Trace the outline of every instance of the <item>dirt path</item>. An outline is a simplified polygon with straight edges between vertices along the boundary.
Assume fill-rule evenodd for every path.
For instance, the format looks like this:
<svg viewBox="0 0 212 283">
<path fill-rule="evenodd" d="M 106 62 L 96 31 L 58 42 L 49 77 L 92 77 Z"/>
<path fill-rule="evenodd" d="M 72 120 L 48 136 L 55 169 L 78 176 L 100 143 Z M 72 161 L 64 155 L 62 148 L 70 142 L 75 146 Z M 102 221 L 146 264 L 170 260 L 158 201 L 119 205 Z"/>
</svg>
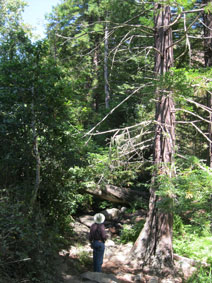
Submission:
<svg viewBox="0 0 212 283">
<path fill-rule="evenodd" d="M 92 255 L 93 251 L 88 240 L 89 230 L 88 222 L 87 225 L 78 220 L 71 224 L 74 232 L 70 239 L 70 247 L 66 250 L 60 251 L 58 261 L 58 271 L 63 279 L 63 282 L 70 283 L 79 283 L 83 282 L 92 283 L 98 282 L 100 283 L 107 282 L 132 283 L 130 282 L 151 283 L 178 283 L 182 282 L 182 278 L 167 278 L 159 279 L 158 277 L 152 276 L 147 273 L 143 273 L 143 270 L 135 269 L 137 268 L 128 265 L 130 251 L 132 247 L 132 243 L 125 244 L 125 245 L 118 242 L 119 237 L 116 232 L 110 233 L 109 228 L 108 231 L 109 239 L 106 241 L 105 248 L 104 262 L 102 267 L 102 276 L 108 276 L 107 279 L 98 278 L 97 274 L 93 273 L 92 260 Z M 181 269 L 185 264 L 185 273 L 189 271 L 193 272 L 189 265 L 185 258 L 180 261 L 176 261 Z M 82 279 L 82 275 L 86 274 L 86 281 Z M 86 221 L 89 221 L 89 217 L 84 217 Z M 110 281 L 110 275 L 112 279 Z"/>
</svg>

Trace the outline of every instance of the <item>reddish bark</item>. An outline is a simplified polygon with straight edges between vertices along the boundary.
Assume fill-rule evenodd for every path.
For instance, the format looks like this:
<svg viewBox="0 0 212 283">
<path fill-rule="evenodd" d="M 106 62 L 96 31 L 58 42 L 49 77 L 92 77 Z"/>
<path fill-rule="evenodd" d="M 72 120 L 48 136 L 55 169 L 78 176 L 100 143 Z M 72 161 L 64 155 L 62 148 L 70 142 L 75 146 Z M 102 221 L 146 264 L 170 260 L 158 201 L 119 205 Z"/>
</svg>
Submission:
<svg viewBox="0 0 212 283">
<path fill-rule="evenodd" d="M 173 217 L 169 207 L 164 211 L 163 207 L 159 208 L 158 204 L 165 199 L 156 195 L 158 185 L 154 177 L 153 180 L 149 205 L 149 213 L 145 225 L 133 247 L 132 252 L 133 256 L 136 256 L 138 265 L 145 267 L 150 266 L 152 271 L 158 274 L 163 274 L 172 273 L 173 269 L 172 229 L 173 223 Z M 167 91 L 157 89 L 156 94 L 158 102 L 156 106 L 156 120 L 155 137 L 154 160 L 156 169 L 155 173 L 155 177 L 159 175 L 167 175 L 171 177 L 173 173 L 172 167 L 175 143 L 175 105 L 171 93 Z M 157 77 L 165 74 L 173 65 L 172 31 L 170 26 L 171 18 L 170 6 L 163 6 L 157 3 L 155 7 L 156 14 L 155 19 L 155 46 L 156 50 L 155 57 L 155 72 Z M 168 203 L 172 203 L 171 198 L 170 200 L 167 195 Z"/>
</svg>

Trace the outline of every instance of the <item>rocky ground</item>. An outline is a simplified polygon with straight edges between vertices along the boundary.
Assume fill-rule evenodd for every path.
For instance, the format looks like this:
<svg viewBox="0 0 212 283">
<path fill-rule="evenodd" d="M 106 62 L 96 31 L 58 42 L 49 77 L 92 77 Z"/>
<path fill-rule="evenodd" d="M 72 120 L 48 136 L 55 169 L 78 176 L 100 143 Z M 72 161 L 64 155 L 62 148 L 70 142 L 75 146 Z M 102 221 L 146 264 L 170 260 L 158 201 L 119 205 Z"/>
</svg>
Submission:
<svg viewBox="0 0 212 283">
<path fill-rule="evenodd" d="M 73 236 L 70 240 L 70 248 L 67 250 L 62 250 L 60 253 L 60 257 L 59 268 L 62 274 L 63 279 L 65 283 L 77 283 L 81 282 L 94 283 L 98 282 L 101 283 L 111 283 L 116 282 L 125 283 L 129 282 L 154 283 L 178 283 L 182 282 L 182 278 L 168 278 L 160 279 L 154 276 L 148 275 L 148 273 L 144 273 L 140 270 L 126 264 L 129 260 L 129 254 L 133 243 L 123 244 L 119 243 L 120 231 L 124 225 L 130 229 L 132 224 L 144 220 L 146 216 L 145 211 L 140 210 L 132 214 L 128 213 L 125 207 L 119 210 L 114 208 L 103 211 L 106 217 L 105 225 L 107 231 L 108 239 L 106 242 L 106 246 L 102 273 L 96 273 L 92 272 L 92 250 L 88 240 L 89 228 L 93 222 L 93 216 L 89 215 L 82 216 L 75 220 L 71 225 L 75 234 Z M 189 277 L 195 269 L 190 262 L 183 258 L 178 258 L 176 263 L 183 271 L 185 277 Z"/>
</svg>

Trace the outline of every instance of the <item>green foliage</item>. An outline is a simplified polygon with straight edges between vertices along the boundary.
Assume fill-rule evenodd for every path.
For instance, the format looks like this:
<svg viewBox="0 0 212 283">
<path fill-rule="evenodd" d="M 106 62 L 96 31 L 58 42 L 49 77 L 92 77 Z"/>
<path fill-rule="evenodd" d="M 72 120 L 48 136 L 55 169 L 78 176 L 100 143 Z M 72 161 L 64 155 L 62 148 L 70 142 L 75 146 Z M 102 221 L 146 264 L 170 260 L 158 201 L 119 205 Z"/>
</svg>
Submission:
<svg viewBox="0 0 212 283">
<path fill-rule="evenodd" d="M 212 3 L 210 2 L 208 2 L 206 6 L 204 8 L 205 13 L 209 13 L 208 14 L 212 12 Z"/>
<path fill-rule="evenodd" d="M 113 93 L 113 97 L 110 102 L 111 108 L 117 105 L 131 92 L 139 85 L 145 82 L 143 68 L 145 64 L 145 77 L 153 62 L 144 54 L 133 54 L 133 52 L 128 52 L 129 49 L 140 48 L 153 40 L 140 39 L 137 33 L 139 34 L 139 29 L 134 30 L 124 23 L 131 17 L 130 24 L 139 24 L 142 19 L 137 17 L 137 8 L 133 1 L 126 1 L 119 3 L 113 0 L 96 2 L 92 0 L 86 1 L 79 0 L 75 1 L 66 0 L 55 8 L 49 19 L 49 25 L 48 32 L 51 48 L 56 50 L 57 63 L 63 67 L 69 79 L 74 101 L 75 109 L 87 109 L 87 115 L 80 110 L 79 120 L 81 121 L 83 116 L 83 125 L 89 129 L 108 113 L 105 107 L 105 99 L 103 75 L 103 68 L 105 20 L 108 20 L 108 26 L 111 37 L 109 40 L 109 53 L 108 60 L 109 80 L 110 88 Z M 136 107 L 144 99 L 150 101 L 149 97 L 142 96 L 138 93 L 128 102 L 121 106 L 101 125 L 100 130 L 111 128 L 119 126 L 123 123 L 134 122 L 134 118 L 137 114 Z M 149 22 L 153 22 L 151 16 L 153 12 L 149 12 Z M 71 41 L 64 41 L 64 37 L 71 37 Z M 62 36 L 55 38 L 55 33 L 59 33 Z M 120 47 L 123 51 L 121 57 L 119 51 Z M 125 38 L 125 33 L 129 33 L 129 37 Z M 101 138 L 95 139 L 99 144 Z M 149 113 L 149 104 L 146 112 Z M 141 18 L 146 21 L 145 17 Z"/>
<path fill-rule="evenodd" d="M 132 225 L 124 224 L 122 230 L 121 229 L 120 242 L 124 244 L 125 244 L 129 242 L 133 242 L 134 243 L 138 237 L 144 225 L 145 221 L 140 221 Z"/>
<path fill-rule="evenodd" d="M 190 216 L 190 222 L 194 224 L 202 225 L 206 222 L 210 220 L 211 214 L 211 202 L 210 202 L 212 191 L 212 182 L 211 173 L 210 169 L 201 162 L 198 158 L 191 156 L 192 157 L 186 156 L 184 161 L 182 164 L 182 159 L 176 159 L 176 176 L 172 178 L 166 175 L 159 175 L 157 178 L 157 183 L 159 187 L 156 193 L 158 196 L 162 196 L 162 201 L 165 201 L 165 206 L 162 202 L 163 207 L 167 207 L 166 200 L 172 203 L 171 207 L 178 214 L 182 216 L 186 213 Z"/>
<path fill-rule="evenodd" d="M 212 243 L 211 235 L 209 233 L 207 237 L 205 236 L 201 236 L 197 233 L 194 232 L 196 232 L 194 227 L 189 227 L 185 227 L 185 232 L 182 236 L 184 237 L 179 237 L 178 239 L 174 239 L 173 247 L 175 252 L 180 255 L 198 260 L 212 264 L 212 259 L 209 246 L 210 247 Z M 188 228 L 190 231 L 186 230 Z"/>
<path fill-rule="evenodd" d="M 104 210 L 108 208 L 113 208 L 114 205 L 108 201 L 102 201 L 99 206 L 100 209 Z"/>
<path fill-rule="evenodd" d="M 0 24 L 0 37 L 7 35 L 11 30 L 15 28 L 19 29 L 20 27 L 21 17 L 21 13 L 26 5 L 26 2 L 21 0 L 0 0 L 0 19 L 1 17 Z"/>
<path fill-rule="evenodd" d="M 47 226 L 44 219 L 41 214 L 31 215 L 28 213 L 26 204 L 22 203 L 13 203 L 5 199 L 1 199 L 0 206 L 0 238 L 1 242 L 0 253 L 0 270 L 1 280 L 9 278 L 7 282 L 20 282 L 24 281 L 37 282 L 53 282 L 56 275 L 55 270 L 55 261 L 59 247 L 60 239 L 58 235 L 56 227 L 54 229 Z"/>
<path fill-rule="evenodd" d="M 126 166 L 119 164 L 119 162 L 115 155 L 109 154 L 108 150 L 101 150 L 100 148 L 99 153 L 88 153 L 88 160 L 89 164 L 85 170 L 85 174 L 87 175 L 87 179 L 85 185 L 91 187 L 96 187 L 96 184 L 110 184 L 118 186 L 128 187 L 133 185 L 135 180 L 138 176 L 138 172 L 135 167 L 128 165 L 127 169 Z"/>
<path fill-rule="evenodd" d="M 8 191 L 22 201 L 30 201 L 34 189 L 35 175 L 35 157 L 33 153 L 34 139 L 32 132 L 32 121 L 35 125 L 38 141 L 38 147 L 41 160 L 41 180 L 38 195 L 38 200 L 44 214 L 49 217 L 49 222 L 53 223 L 55 222 L 60 223 L 62 228 L 64 220 L 76 209 L 75 203 L 81 202 L 80 197 L 72 187 L 68 180 L 70 176 L 69 169 L 77 161 L 81 163 L 80 159 L 84 152 L 80 152 L 82 143 L 78 129 L 80 128 L 74 109 L 70 107 L 68 100 L 70 95 L 67 91 L 67 82 L 63 75 L 61 68 L 56 66 L 54 61 L 48 55 L 48 43 L 44 41 L 32 44 L 22 32 L 19 32 L 19 39 L 13 47 L 13 52 L 12 57 L 8 56 L 7 49 L 3 50 L 1 54 L 2 63 L 0 69 L 0 83 L 1 81 L 0 98 L 1 103 L 0 110 L 0 135 L 3 145 L 0 150 L 2 158 L 0 164 L 1 172 L 0 176 L 1 184 L 8 189 Z M 32 114 L 32 104 L 34 109 Z"/>
<path fill-rule="evenodd" d="M 193 8 L 195 4 L 195 0 L 176 0 L 178 1 L 174 1 L 174 3 L 171 2 L 173 1 L 170 1 L 171 6 L 173 4 L 178 4 L 177 5 L 177 7 L 182 9 L 182 6 L 185 10 L 189 10 Z"/>
<path fill-rule="evenodd" d="M 200 267 L 198 271 L 193 274 L 187 281 L 187 283 L 203 283 L 201 282 L 207 283 L 211 283 L 212 279 L 212 270 L 211 268 L 208 270 L 202 267 Z"/>
<path fill-rule="evenodd" d="M 78 254 L 79 258 L 80 265 L 80 269 L 81 271 L 82 267 L 92 266 L 92 256 L 86 251 L 82 251 Z"/>
<path fill-rule="evenodd" d="M 180 153 L 182 155 L 195 155 L 202 159 L 208 160 L 208 145 L 206 140 L 203 136 L 207 136 L 208 128 L 208 123 L 206 122 L 208 118 L 208 110 L 203 106 L 207 104 L 207 91 L 210 91 L 211 87 L 211 78 L 212 76 L 211 69 L 203 68 L 175 68 L 163 78 L 162 83 L 166 89 L 172 92 L 175 100 L 177 112 L 176 113 L 176 120 L 180 122 L 176 124 L 176 141 L 177 139 L 176 153 Z"/>
<path fill-rule="evenodd" d="M 183 216 L 185 222 L 179 215 L 175 215 L 174 218 L 173 241 L 173 246 L 174 252 L 182 256 L 194 259 L 200 262 L 204 262 L 210 265 L 210 267 L 200 267 L 197 273 L 193 274 L 192 278 L 189 278 L 188 282 L 194 282 L 198 283 L 203 282 L 211 282 L 211 276 L 212 260 L 210 248 L 212 244 L 212 240 L 210 228 L 210 222 L 202 219 L 202 225 L 194 224 L 190 225 L 185 223 L 189 217 L 188 215 Z"/>
<path fill-rule="evenodd" d="M 182 215 L 186 212 L 191 216 L 190 219 L 191 223 L 197 224 L 201 226 L 206 222 L 210 220 L 211 214 L 211 204 L 210 200 L 212 191 L 212 182 L 211 173 L 210 169 L 203 165 L 197 158 L 192 157 L 188 159 L 182 164 L 180 159 L 178 165 L 181 170 L 178 174 L 174 181 L 174 184 L 177 190 L 176 194 L 177 196 L 176 210 Z"/>
<path fill-rule="evenodd" d="M 184 224 L 182 218 L 178 215 L 174 215 L 174 230 L 173 228 L 174 235 L 174 248 L 176 252 L 184 256 L 196 259 L 200 261 L 206 262 L 212 264 L 210 251 L 211 241 L 212 241 L 210 227 L 210 222 L 205 220 L 202 226 L 198 225 Z M 184 223 L 186 220 L 184 217 Z"/>
</svg>

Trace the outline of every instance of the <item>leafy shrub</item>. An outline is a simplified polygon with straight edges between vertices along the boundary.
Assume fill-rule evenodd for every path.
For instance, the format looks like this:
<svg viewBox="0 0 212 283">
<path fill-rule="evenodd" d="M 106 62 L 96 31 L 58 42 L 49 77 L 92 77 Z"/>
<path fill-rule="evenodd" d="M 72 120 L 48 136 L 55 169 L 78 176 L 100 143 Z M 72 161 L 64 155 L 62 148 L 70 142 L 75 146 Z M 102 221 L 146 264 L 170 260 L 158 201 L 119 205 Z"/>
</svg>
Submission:
<svg viewBox="0 0 212 283">
<path fill-rule="evenodd" d="M 85 267 L 87 266 L 91 266 L 92 264 L 92 258 L 90 254 L 86 251 L 82 251 L 78 254 L 79 258 L 79 261 L 81 265 Z"/>
<path fill-rule="evenodd" d="M 129 165 L 126 167 L 120 164 L 115 153 L 111 151 L 99 149 L 99 153 L 88 153 L 88 162 L 89 164 L 85 170 L 84 174 L 88 177 L 84 184 L 91 187 L 96 184 L 107 184 L 109 183 L 119 187 L 121 186 L 126 187 L 133 186 L 138 175 L 138 171 L 136 167 L 132 165 Z"/>
<path fill-rule="evenodd" d="M 138 221 L 140 222 L 133 224 L 135 225 L 126 225 L 128 224 L 123 225 L 123 228 L 121 232 L 120 238 L 120 242 L 124 244 L 125 244 L 129 242 L 135 242 L 139 235 L 144 225 L 144 221 Z"/>
<path fill-rule="evenodd" d="M 209 270 L 205 268 L 201 268 L 197 271 L 199 272 L 194 273 L 187 281 L 187 283 L 211 283 L 212 281 L 212 269 L 210 268 Z"/>
<path fill-rule="evenodd" d="M 0 279 L 5 278 L 6 282 L 22 282 L 23 279 L 27 282 L 55 282 L 56 275 L 54 265 L 55 258 L 59 242 L 56 231 L 46 226 L 45 220 L 43 218 L 41 214 L 31 215 L 27 211 L 23 203 L 12 203 L 6 200 L 0 202 L 0 243 L 1 241 L 0 250 Z"/>
<path fill-rule="evenodd" d="M 210 230 L 210 223 L 204 222 L 204 226 L 202 225 L 198 225 L 184 224 L 182 218 L 178 215 L 174 216 L 173 242 L 173 246 L 174 252 L 182 256 L 194 259 L 201 262 L 207 262 L 211 267 L 209 268 L 202 267 L 186 282 L 193 283 L 200 283 L 204 282 L 209 283 L 211 282 L 211 277 L 212 260 L 210 248 L 212 245 L 212 240 Z"/>
<path fill-rule="evenodd" d="M 181 232 L 174 230 L 174 236 L 173 243 L 174 251 L 180 255 L 195 259 L 201 261 L 207 262 L 212 265 L 211 256 L 211 252 L 208 248 L 212 246 L 212 239 L 209 231 L 204 231 L 200 232 L 199 227 L 195 227 L 190 225 L 185 225 L 181 228 Z"/>
</svg>

